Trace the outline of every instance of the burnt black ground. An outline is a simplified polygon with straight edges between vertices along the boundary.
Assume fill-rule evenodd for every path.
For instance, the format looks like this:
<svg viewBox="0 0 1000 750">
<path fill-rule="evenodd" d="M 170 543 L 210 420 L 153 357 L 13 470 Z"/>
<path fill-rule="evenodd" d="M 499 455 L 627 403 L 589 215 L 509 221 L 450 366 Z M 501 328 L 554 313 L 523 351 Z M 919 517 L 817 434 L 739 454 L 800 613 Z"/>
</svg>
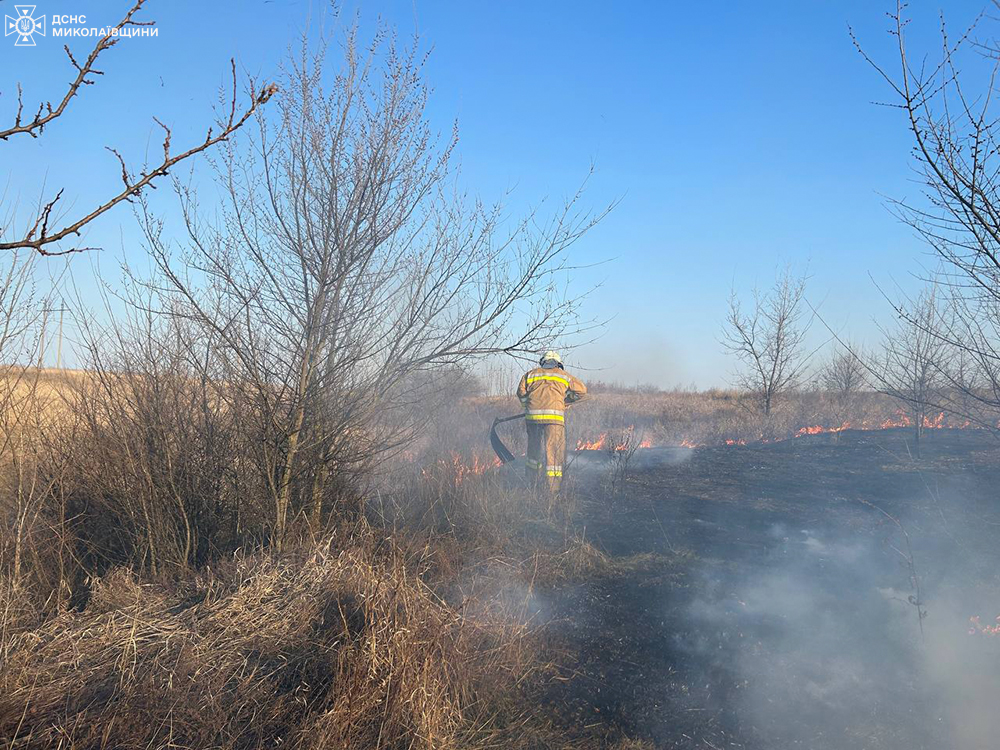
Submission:
<svg viewBox="0 0 1000 750">
<path fill-rule="evenodd" d="M 984 741 L 975 697 L 961 699 L 963 659 L 1000 665 L 1000 638 L 968 633 L 968 617 L 979 613 L 988 624 L 1000 613 L 997 533 L 1000 529 L 1000 451 L 993 438 L 976 431 L 936 431 L 926 436 L 919 461 L 910 455 L 908 431 L 890 430 L 807 437 L 770 444 L 694 449 L 650 449 L 637 454 L 623 490 L 612 501 L 606 488 L 607 456 L 596 452 L 578 454 L 572 467 L 577 532 L 610 557 L 612 563 L 592 575 L 544 590 L 553 636 L 569 656 L 565 678 L 547 689 L 545 704 L 569 735 L 641 738 L 662 748 L 833 748 L 979 748 Z M 907 557 L 912 561 L 923 593 L 918 606 Z M 921 638 L 920 623 L 932 633 Z"/>
</svg>

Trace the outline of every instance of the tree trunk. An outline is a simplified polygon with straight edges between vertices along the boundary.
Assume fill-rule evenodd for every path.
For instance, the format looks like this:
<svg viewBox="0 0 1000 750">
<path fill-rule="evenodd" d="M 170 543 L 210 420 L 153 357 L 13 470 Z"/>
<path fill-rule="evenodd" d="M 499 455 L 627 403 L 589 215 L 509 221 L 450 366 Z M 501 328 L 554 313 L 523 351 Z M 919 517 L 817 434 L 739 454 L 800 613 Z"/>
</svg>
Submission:
<svg viewBox="0 0 1000 750">
<path fill-rule="evenodd" d="M 304 418 L 304 407 L 300 405 L 297 410 L 294 430 L 288 435 L 287 449 L 282 470 L 281 480 L 276 499 L 275 547 L 280 552 L 283 546 L 286 530 L 288 509 L 290 502 L 290 488 L 293 468 L 298 448 L 299 437 Z"/>
<path fill-rule="evenodd" d="M 312 493 L 312 507 L 310 519 L 310 525 L 313 532 L 318 533 L 322 524 L 322 503 L 328 472 L 327 464 L 324 459 L 317 468 L 314 474 Z"/>
</svg>

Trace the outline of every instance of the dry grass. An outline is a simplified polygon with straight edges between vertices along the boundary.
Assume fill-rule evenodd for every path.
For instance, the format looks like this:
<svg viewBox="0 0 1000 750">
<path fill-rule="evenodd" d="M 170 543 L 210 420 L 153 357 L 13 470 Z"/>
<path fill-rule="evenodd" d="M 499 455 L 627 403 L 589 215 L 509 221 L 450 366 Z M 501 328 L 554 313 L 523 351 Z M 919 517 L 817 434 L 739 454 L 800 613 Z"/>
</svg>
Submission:
<svg viewBox="0 0 1000 750">
<path fill-rule="evenodd" d="M 817 389 L 787 394 L 779 401 L 771 415 L 764 417 L 755 406 L 737 391 L 713 389 L 705 391 L 654 391 L 599 390 L 569 410 L 567 420 L 567 445 L 571 448 L 585 441 L 594 442 L 602 436 L 613 436 L 634 427 L 634 436 L 658 446 L 702 444 L 721 444 L 728 440 L 748 441 L 790 438 L 803 428 L 816 427 L 836 428 L 848 423 L 852 427 L 873 428 L 886 421 L 899 421 L 904 415 L 902 402 L 881 394 L 867 392 L 854 394 L 846 399 Z M 519 406 L 513 397 L 470 399 L 463 404 L 461 416 L 452 421 L 448 445 L 484 445 L 484 436 L 494 416 L 517 413 Z M 512 449 L 524 449 L 523 430 L 509 427 L 504 430 Z M 951 424 L 945 414 L 944 425 Z"/>
<path fill-rule="evenodd" d="M 63 612 L 37 629 L 22 631 L 9 642 L 0 678 L 0 733 L 15 748 L 183 747 L 244 748 L 283 745 L 302 748 L 355 747 L 447 748 L 515 745 L 525 717 L 502 715 L 509 691 L 529 672 L 525 629 L 488 606 L 475 607 L 476 618 L 446 605 L 394 555 L 378 554 L 355 538 L 347 547 L 330 540 L 309 552 L 274 559 L 264 556 L 240 557 L 180 585 L 142 583 L 130 571 L 118 569 L 94 584 L 91 601 L 83 612 Z"/>
<path fill-rule="evenodd" d="M 50 418 L 69 414 L 69 406 L 74 390 L 92 379 L 91 374 L 81 370 L 66 370 L 27 368 L 9 368 L 0 375 L 0 403 L 8 409 L 24 409 L 29 407 L 39 415 L 43 414 Z"/>
<path fill-rule="evenodd" d="M 562 730 L 538 712 L 531 695 L 554 670 L 534 601 L 536 588 L 651 569 L 670 571 L 687 553 L 612 558 L 572 532 L 572 481 L 560 514 L 496 470 L 485 434 L 494 416 L 519 411 L 512 399 L 469 399 L 435 421 L 422 442 L 410 446 L 391 472 L 370 477 L 356 506 L 331 505 L 332 535 L 324 542 L 302 543 L 280 556 L 246 550 L 266 548 L 266 535 L 247 530 L 266 523 L 267 504 L 253 501 L 252 471 L 231 471 L 231 460 L 205 466 L 207 482 L 176 483 L 208 453 L 189 433 L 188 402 L 179 402 L 178 420 L 136 424 L 169 429 L 149 432 L 149 462 L 124 463 L 135 455 L 94 439 L 96 421 L 77 420 L 75 395 L 94 386 L 88 372 L 29 371 L 0 380 L 7 406 L 5 435 L 13 436 L 0 470 L 0 517 L 18 532 L 0 540 L 0 736 L 9 748 L 150 748 L 377 747 L 392 748 L 559 747 Z M 663 445 L 833 423 L 840 406 L 819 393 L 797 394 L 764 426 L 729 392 L 699 393 L 600 393 L 571 411 L 569 445 L 634 425 L 635 433 Z M 146 536 L 168 541 L 190 522 L 195 538 L 212 538 L 203 555 L 173 555 L 178 563 L 155 570 L 143 550 Z M 853 407 L 866 415 L 893 413 L 894 405 L 873 398 Z M 503 434 L 515 452 L 523 450 L 523 429 L 515 424 Z M 178 452 L 169 472 L 158 465 L 165 446 Z M 576 747 L 605 747 L 616 738 L 594 738 Z M 156 527 L 143 515 L 149 507 L 162 515 Z M 611 747 L 643 748 L 643 742 L 627 740 Z M 235 517 L 232 533 L 217 527 Z M 178 500 L 175 516 L 164 498 Z"/>
<path fill-rule="evenodd" d="M 507 585 L 515 578 L 471 575 L 483 559 L 503 560 L 502 549 L 523 524 L 526 498 L 504 493 L 493 476 L 457 476 L 455 462 L 412 464 L 408 482 L 385 481 L 385 492 L 369 494 L 361 515 L 342 516 L 335 535 L 322 544 L 302 545 L 280 556 L 243 552 L 256 544 L 248 534 L 238 552 L 215 549 L 204 567 L 150 567 L 142 555 L 120 554 L 149 530 L 128 504 L 111 505 L 81 465 L 111 476 L 131 467 L 98 458 L 92 429 L 60 430 L 63 416 L 75 417 L 73 395 L 92 384 L 86 373 L 30 372 L 6 378 L 7 434 L 16 438 L 0 476 L 0 514 L 17 532 L 0 541 L 0 736 L 10 748 L 205 747 L 378 747 L 435 748 L 553 746 L 538 737 L 554 735 L 522 695 L 527 680 L 544 666 L 522 586 Z M 163 489 L 151 473 L 136 487 Z M 218 504 L 228 499 L 207 494 L 192 501 Z M 238 497 L 242 514 L 247 512 L 248 498 Z M 137 495 L 123 484 L 125 501 Z"/>
</svg>

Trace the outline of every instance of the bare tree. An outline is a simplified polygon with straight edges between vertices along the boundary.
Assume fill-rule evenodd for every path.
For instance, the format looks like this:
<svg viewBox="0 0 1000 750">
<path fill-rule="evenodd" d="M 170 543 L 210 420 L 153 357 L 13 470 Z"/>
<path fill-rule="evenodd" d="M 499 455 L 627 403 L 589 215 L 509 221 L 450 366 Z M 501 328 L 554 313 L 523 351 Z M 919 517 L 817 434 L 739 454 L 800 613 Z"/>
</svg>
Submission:
<svg viewBox="0 0 1000 750">
<path fill-rule="evenodd" d="M 862 360 L 864 356 L 858 346 L 849 343 L 845 347 L 837 349 L 820 368 L 818 383 L 822 389 L 841 398 L 849 399 L 861 391 L 866 386 L 865 367 Z"/>
<path fill-rule="evenodd" d="M 754 288 L 751 309 L 745 310 L 735 290 L 730 294 L 729 311 L 723 327 L 722 345 L 736 357 L 741 366 L 735 377 L 734 385 L 753 395 L 764 415 L 769 417 L 780 395 L 800 384 L 808 359 L 804 344 L 809 322 L 803 323 L 805 276 L 793 276 L 790 269 L 785 269 L 777 278 L 773 287 L 765 293 Z"/>
<path fill-rule="evenodd" d="M 944 369 L 948 347 L 941 333 L 947 326 L 946 318 L 939 308 L 936 287 L 931 286 L 923 290 L 908 306 L 901 306 L 898 324 L 894 329 L 883 329 L 884 349 L 882 357 L 874 371 L 878 389 L 902 402 L 908 411 L 914 432 L 916 454 L 920 454 L 920 439 L 932 413 L 942 401 L 942 388 L 945 384 Z"/>
<path fill-rule="evenodd" d="M 120 191 L 84 214 L 65 219 L 57 214 L 64 190 L 60 190 L 50 199 L 43 202 L 37 214 L 20 235 L 9 241 L 0 241 L 0 251 L 30 249 L 42 255 L 61 255 L 91 249 L 83 247 L 57 248 L 59 243 L 72 237 L 78 237 L 88 224 L 121 203 L 134 200 L 158 178 L 166 176 L 174 166 L 225 141 L 248 121 L 260 105 L 264 105 L 277 89 L 271 84 L 258 89 L 251 84 L 248 103 L 239 109 L 235 66 L 232 62 L 233 88 L 227 110 L 214 126 L 207 128 L 205 139 L 177 152 L 173 147 L 171 129 L 156 119 L 164 134 L 161 161 L 137 171 L 129 169 L 121 153 L 113 147 L 105 147 L 117 159 L 123 185 Z M 76 73 L 56 105 L 50 101 L 39 104 L 32 114 L 25 115 L 22 88 L 18 85 L 17 107 L 12 124 L 0 128 L 0 142 L 19 136 L 40 137 L 46 128 L 65 114 L 85 86 L 94 85 L 104 73 L 97 65 L 102 55 L 118 43 L 121 31 L 133 27 L 153 26 L 155 22 L 135 20 L 147 0 L 137 0 L 120 21 L 98 40 L 82 63 L 64 46 L 69 62 Z M 5 221 L 8 225 L 0 224 L 0 238 L 8 229 L 14 217 L 8 216 Z"/>
<path fill-rule="evenodd" d="M 922 304 L 900 306 L 898 310 L 910 325 L 921 329 L 949 349 L 947 366 L 940 366 L 945 407 L 973 423 L 996 432 L 1000 413 L 1000 148 L 1000 126 L 994 89 L 1000 69 L 1000 52 L 987 25 L 995 23 L 995 18 L 984 13 L 958 35 L 951 35 L 942 19 L 940 52 L 935 60 L 922 53 L 912 56 L 907 46 L 905 4 L 899 2 L 890 17 L 897 50 L 894 73 L 870 57 L 855 38 L 858 50 L 888 84 L 896 99 L 890 103 L 902 112 L 913 141 L 915 162 L 925 187 L 923 202 L 896 201 L 898 216 L 915 228 L 941 258 L 945 269 L 940 278 L 941 304 L 949 313 L 934 320 L 932 327 L 920 315 Z"/>
<path fill-rule="evenodd" d="M 817 384 L 834 402 L 838 418 L 842 424 L 849 421 L 861 396 L 862 391 L 868 386 L 866 356 L 860 347 L 848 342 L 836 349 L 819 369 Z"/>
<path fill-rule="evenodd" d="M 289 61 L 276 118 L 259 113 L 255 134 L 223 148 L 218 171 L 229 203 L 220 222 L 207 222 L 193 193 L 177 184 L 186 222 L 187 246 L 178 254 L 166 239 L 162 224 L 142 202 L 147 239 L 160 276 L 151 282 L 159 290 L 163 312 L 191 321 L 219 354 L 231 410 L 249 421 L 241 429 L 259 440 L 258 466 L 271 495 L 274 511 L 273 542 L 280 546 L 291 518 L 303 515 L 318 527 L 325 508 L 337 501 L 336 479 L 370 465 L 410 440 L 429 413 L 428 404 L 455 395 L 440 387 L 434 373 L 499 353 L 526 355 L 581 329 L 575 300 L 561 293 L 557 284 L 568 266 L 567 248 L 600 218 L 577 209 L 578 193 L 546 220 L 537 210 L 515 223 L 505 219 L 502 205 L 486 206 L 454 191 L 449 160 L 457 135 L 438 143 L 424 113 L 427 96 L 417 49 L 402 50 L 391 34 L 383 33 L 365 51 L 359 48 L 355 29 L 346 34 L 344 64 L 332 76 L 324 44 L 315 52 L 304 41 L 302 53 Z"/>
</svg>

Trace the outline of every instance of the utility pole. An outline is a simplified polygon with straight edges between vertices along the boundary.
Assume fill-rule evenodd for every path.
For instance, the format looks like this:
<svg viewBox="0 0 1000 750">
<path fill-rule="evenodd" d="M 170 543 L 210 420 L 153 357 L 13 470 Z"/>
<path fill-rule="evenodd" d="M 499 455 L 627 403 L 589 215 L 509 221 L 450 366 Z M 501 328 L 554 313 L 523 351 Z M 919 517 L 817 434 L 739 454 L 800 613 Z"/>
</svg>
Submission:
<svg viewBox="0 0 1000 750">
<path fill-rule="evenodd" d="M 44 356 L 46 345 L 46 329 L 49 311 L 47 307 L 43 307 L 42 312 L 42 322 L 39 341 L 39 346 L 37 368 L 39 370 L 43 369 L 44 361 Z"/>
<path fill-rule="evenodd" d="M 62 364 L 61 354 L 62 352 L 63 328 L 64 313 L 70 309 L 63 304 L 58 307 L 45 307 L 41 310 L 43 315 L 39 347 L 38 368 L 42 369 L 44 362 L 44 356 L 46 348 L 46 332 L 49 313 L 55 312 L 59 313 L 57 337 L 56 368 L 61 370 Z"/>
<path fill-rule="evenodd" d="M 56 368 L 60 370 L 62 366 L 61 359 L 63 332 L 63 315 L 66 309 L 64 306 L 60 306 L 59 310 L 58 338 L 57 341 L 57 351 Z"/>
</svg>

